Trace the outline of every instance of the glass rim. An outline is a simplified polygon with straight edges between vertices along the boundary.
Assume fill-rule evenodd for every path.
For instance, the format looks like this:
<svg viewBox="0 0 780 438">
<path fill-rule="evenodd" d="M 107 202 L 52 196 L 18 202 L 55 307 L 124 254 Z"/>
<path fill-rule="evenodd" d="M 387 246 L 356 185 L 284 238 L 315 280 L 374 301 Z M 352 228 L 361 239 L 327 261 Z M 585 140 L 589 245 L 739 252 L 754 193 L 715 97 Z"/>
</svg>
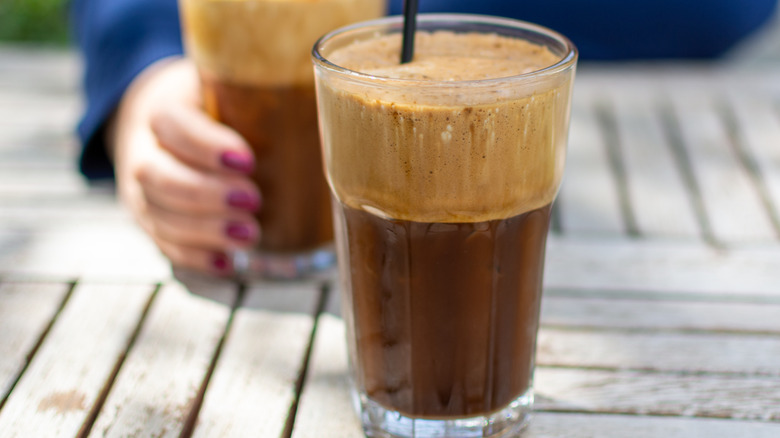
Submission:
<svg viewBox="0 0 780 438">
<path fill-rule="evenodd" d="M 560 33 L 544 26 L 521 20 L 487 15 L 452 13 L 443 14 L 435 13 L 418 14 L 418 31 L 420 23 L 455 22 L 463 24 L 470 23 L 484 25 L 492 25 L 497 28 L 508 28 L 533 32 L 553 39 L 564 45 L 565 55 L 555 63 L 541 69 L 519 74 L 494 78 L 453 81 L 446 81 L 402 78 L 374 75 L 349 69 L 333 63 L 320 53 L 325 43 L 343 34 L 361 29 L 378 28 L 386 28 L 403 24 L 403 16 L 393 16 L 351 24 L 334 30 L 322 36 L 315 42 L 311 53 L 315 66 L 359 80 L 380 83 L 390 83 L 402 85 L 412 85 L 430 87 L 460 85 L 488 85 L 507 81 L 530 80 L 553 75 L 574 67 L 578 57 L 578 51 L 574 44 L 566 37 Z"/>
</svg>

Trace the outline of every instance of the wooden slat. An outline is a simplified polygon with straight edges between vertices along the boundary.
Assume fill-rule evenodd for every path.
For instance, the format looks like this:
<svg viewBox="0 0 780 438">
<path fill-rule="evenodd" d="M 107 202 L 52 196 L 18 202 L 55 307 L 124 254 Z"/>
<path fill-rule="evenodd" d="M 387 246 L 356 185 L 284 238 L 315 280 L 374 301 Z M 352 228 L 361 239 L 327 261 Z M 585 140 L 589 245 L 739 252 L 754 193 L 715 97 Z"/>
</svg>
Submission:
<svg viewBox="0 0 780 438">
<path fill-rule="evenodd" d="M 700 297 L 710 296 L 749 299 L 763 298 L 776 301 L 780 299 L 780 248 L 775 245 L 759 246 L 721 250 L 694 243 L 655 240 L 593 239 L 560 238 L 550 235 L 547 247 L 545 286 L 551 289 L 589 290 L 602 294 L 637 295 L 642 293 L 683 297 L 687 294 Z"/>
<path fill-rule="evenodd" d="M 0 285 L 0 332 L 2 336 L 0 340 L 0 407 L 28 362 L 28 358 L 51 323 L 70 288 L 70 284 L 52 283 L 6 283 Z"/>
<path fill-rule="evenodd" d="M 561 227 L 564 233 L 592 233 L 614 235 L 623 233 L 625 228 L 619 204 L 616 181 L 608 160 L 604 136 L 594 115 L 593 100 L 589 95 L 575 91 L 573 103 L 568 149 L 567 166 L 558 201 L 561 214 Z"/>
<path fill-rule="evenodd" d="M 117 376 L 110 393 L 91 431 L 91 436 L 125 437 L 131 436 L 178 437 L 194 403 L 220 339 L 223 335 L 231 308 L 189 294 L 179 283 L 173 283 L 163 287 L 149 312 L 143 328 Z M 237 288 L 226 281 L 220 289 L 221 295 L 234 296 Z"/>
<path fill-rule="evenodd" d="M 37 227 L 33 230 L 8 231 L 0 230 L 0 242 L 8 242 L 9 246 L 0 246 L 0 275 L 7 279 L 37 279 L 98 281 L 119 283 L 130 282 L 149 283 L 171 278 L 170 264 L 159 251 L 149 237 L 139 227 L 126 220 L 113 222 L 93 222 L 86 220 L 81 223 L 53 224 L 47 227 Z"/>
<path fill-rule="evenodd" d="M 281 437 L 285 427 L 288 414 L 296 395 L 296 383 L 301 372 L 313 325 L 313 316 L 319 296 L 319 290 L 316 284 L 310 283 L 254 283 L 244 300 L 244 304 L 251 307 L 240 308 L 236 313 L 229 337 L 226 342 L 204 400 L 193 437 L 245 436 L 266 437 Z"/>
<path fill-rule="evenodd" d="M 780 378 L 750 377 L 663 373 L 648 373 L 628 371 L 610 371 L 537 367 L 535 375 L 535 391 L 538 396 L 536 405 L 542 410 L 551 410 L 658 415 L 694 416 L 780 421 Z"/>
<path fill-rule="evenodd" d="M 647 332 L 632 333 L 609 331 L 567 330 L 548 328 L 542 328 L 539 333 L 537 355 L 538 365 L 592 368 L 629 369 L 659 371 L 677 371 L 689 373 L 723 373 L 780 377 L 780 335 L 746 335 L 711 333 L 669 333 Z"/>
<path fill-rule="evenodd" d="M 54 193 L 47 194 L 42 190 L 36 194 L 30 193 L 23 195 L 19 193 L 0 195 L 0 225 L 4 230 L 40 230 L 47 231 L 82 225 L 86 222 L 90 222 L 132 224 L 132 220 L 129 214 L 120 204 L 113 194 L 107 193 L 108 188 L 86 190 L 79 194 L 75 190 L 68 193 Z"/>
<path fill-rule="evenodd" d="M 765 94 L 730 93 L 728 102 L 733 111 L 737 139 L 747 155 L 747 160 L 751 170 L 764 190 L 763 194 L 774 219 L 774 223 L 776 230 L 780 219 L 780 96 L 775 95 L 773 100 Z"/>
<path fill-rule="evenodd" d="M 527 430 L 521 437 L 526 438 L 694 438 L 732 438 L 739 437 L 762 438 L 775 438 L 780 435 L 780 424 L 751 421 L 742 421 L 715 419 L 655 417 L 620 415 L 607 415 L 552 413 L 535 413 Z"/>
<path fill-rule="evenodd" d="M 698 182 L 708 220 L 716 241 L 727 243 L 762 242 L 776 239 L 776 235 L 760 199 L 759 194 L 739 161 L 714 97 L 691 92 L 670 95 L 683 145 L 685 145 L 694 176 Z"/>
<path fill-rule="evenodd" d="M 16 168 L 15 170 L 3 169 L 0 173 L 0 199 L 28 198 L 32 196 L 46 197 L 86 195 L 89 191 L 86 181 L 72 168 L 32 170 Z"/>
<path fill-rule="evenodd" d="M 152 292 L 152 287 L 144 286 L 78 285 L 31 363 L 11 394 L 0 414 L 0 428 L 4 437 L 74 437 L 77 433 L 129 343 Z"/>
<path fill-rule="evenodd" d="M 749 69 L 736 68 L 727 64 L 715 65 L 711 63 L 683 62 L 677 60 L 669 62 L 641 62 L 603 63 L 584 63 L 578 66 L 576 86 L 583 89 L 622 90 L 628 94 L 640 89 L 646 89 L 680 91 L 706 91 L 730 89 L 749 92 L 780 93 L 780 84 L 776 79 L 780 73 L 780 66 L 768 64 L 761 68 Z"/>
<path fill-rule="evenodd" d="M 342 321 L 325 313 L 318 319 L 317 330 L 310 360 L 309 370 L 298 409 L 292 434 L 292 438 L 364 438 L 358 417 L 353 410 L 347 382 L 347 360 L 345 327 Z"/>
<path fill-rule="evenodd" d="M 574 369 L 559 369 L 542 366 L 538 370 L 536 376 L 537 405 L 542 411 L 579 410 L 590 412 L 604 412 L 690 416 L 694 415 L 775 420 L 780 417 L 780 379 L 771 378 L 665 373 L 621 372 Z M 320 318 L 310 369 L 295 424 L 293 437 L 362 437 L 359 421 L 353 411 L 346 384 L 346 353 L 343 322 L 327 315 Z M 619 437 L 668 436 L 660 433 L 669 429 L 672 437 L 679 436 L 688 438 L 693 431 L 700 431 L 707 437 L 755 436 L 774 436 L 780 426 L 753 422 L 730 422 L 702 419 L 645 418 L 641 417 L 593 415 L 575 415 L 569 423 L 563 415 L 547 413 L 536 414 L 528 433 L 530 437 Z M 579 429 L 575 426 L 592 420 L 589 427 Z M 638 434 L 625 433 L 634 425 Z"/>
<path fill-rule="evenodd" d="M 684 331 L 751 332 L 780 334 L 780 304 L 763 303 L 667 301 L 658 300 L 560 296 L 556 291 L 546 291 L 543 299 L 541 325 L 560 327 L 587 328 L 679 330 Z"/>
<path fill-rule="evenodd" d="M 259 309 L 285 313 L 293 313 L 313 315 L 320 298 L 322 286 L 321 281 L 308 279 L 291 281 L 270 281 L 254 280 L 247 285 L 247 291 L 241 306 L 250 309 Z"/>
<path fill-rule="evenodd" d="M 621 150 L 627 181 L 627 191 L 639 234 L 649 236 L 695 238 L 701 235 L 692 206 L 690 190 L 684 185 L 682 176 L 660 122 L 655 105 L 655 93 L 651 90 L 638 89 L 630 93 L 611 93 L 610 99 L 614 117 L 618 144 Z"/>
<path fill-rule="evenodd" d="M 57 92 L 76 89 L 80 72 L 82 68 L 79 58 L 73 50 L 38 48 L 28 45 L 0 45 L 0 57 L 3 61 L 0 65 L 0 89 L 13 89 L 46 90 L 52 92 Z"/>
</svg>

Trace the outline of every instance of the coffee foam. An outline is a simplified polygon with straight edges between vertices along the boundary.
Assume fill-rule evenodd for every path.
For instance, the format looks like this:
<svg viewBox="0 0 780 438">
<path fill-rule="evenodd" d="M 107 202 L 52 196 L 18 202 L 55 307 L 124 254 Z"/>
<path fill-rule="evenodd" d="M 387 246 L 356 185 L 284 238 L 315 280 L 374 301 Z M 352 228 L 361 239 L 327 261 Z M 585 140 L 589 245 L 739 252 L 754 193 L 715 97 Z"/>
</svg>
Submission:
<svg viewBox="0 0 780 438">
<path fill-rule="evenodd" d="M 390 218 L 426 222 L 474 222 L 507 218 L 545 206 L 553 201 L 562 178 L 568 127 L 570 77 L 522 83 L 513 80 L 499 81 L 488 88 L 462 81 L 514 75 L 547 67 L 560 59 L 546 49 L 523 41 L 495 35 L 458 34 L 439 32 L 432 34 L 418 33 L 419 49 L 412 64 L 396 66 L 397 35 L 358 43 L 354 53 L 351 45 L 326 57 L 335 64 L 376 75 L 427 80 L 451 80 L 451 87 L 443 89 L 416 84 L 378 89 L 350 80 L 341 81 L 331 72 L 322 73 L 319 79 L 320 106 L 325 156 L 331 185 L 340 201 L 352 207 Z M 443 47 L 460 47 L 455 55 L 442 55 L 436 48 L 440 41 Z M 387 61 L 380 59 L 382 51 L 388 54 Z"/>
<path fill-rule="evenodd" d="M 180 0 L 185 42 L 188 54 L 200 68 L 221 79 L 244 85 L 283 85 L 312 83 L 311 47 L 321 35 L 338 27 L 355 22 L 381 16 L 385 8 L 385 0 Z"/>
</svg>

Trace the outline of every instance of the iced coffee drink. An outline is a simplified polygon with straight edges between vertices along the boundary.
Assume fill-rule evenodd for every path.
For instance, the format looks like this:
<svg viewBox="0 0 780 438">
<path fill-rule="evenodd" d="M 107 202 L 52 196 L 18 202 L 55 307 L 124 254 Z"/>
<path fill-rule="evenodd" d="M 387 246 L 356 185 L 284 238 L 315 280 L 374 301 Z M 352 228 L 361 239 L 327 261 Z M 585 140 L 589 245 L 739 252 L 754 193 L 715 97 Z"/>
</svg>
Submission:
<svg viewBox="0 0 780 438">
<path fill-rule="evenodd" d="M 235 129 L 251 144 L 255 155 L 256 167 L 253 177 L 262 193 L 263 205 L 258 215 L 261 230 L 256 269 L 272 276 L 297 276 L 299 268 L 307 266 L 299 258 L 325 247 L 333 240 L 329 192 L 323 174 L 319 148 L 315 95 L 310 55 L 312 45 L 323 33 L 353 22 L 382 16 L 385 6 L 384 0 L 179 0 L 187 54 L 197 65 L 201 77 L 204 107 L 211 116 Z"/>
<path fill-rule="evenodd" d="M 323 38 L 314 49 L 325 166 L 334 198 L 336 236 L 354 382 L 366 432 L 396 436 L 502 436 L 521 428 L 532 400 L 531 386 L 542 285 L 543 261 L 551 208 L 563 174 L 576 51 L 566 39 L 546 29 L 510 20 L 456 16 L 421 16 L 413 63 L 398 65 L 401 41 L 396 20 L 382 20 Z"/>
</svg>

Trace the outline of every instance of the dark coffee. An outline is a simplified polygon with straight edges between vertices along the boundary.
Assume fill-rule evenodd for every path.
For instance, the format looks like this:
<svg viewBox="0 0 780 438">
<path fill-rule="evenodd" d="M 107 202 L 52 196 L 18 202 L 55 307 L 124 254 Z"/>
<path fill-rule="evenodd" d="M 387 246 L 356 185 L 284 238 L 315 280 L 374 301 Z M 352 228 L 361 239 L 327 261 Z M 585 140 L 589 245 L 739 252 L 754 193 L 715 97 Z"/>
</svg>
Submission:
<svg viewBox="0 0 780 438">
<path fill-rule="evenodd" d="M 346 283 L 352 292 L 345 297 L 346 313 L 354 318 L 351 337 L 357 385 L 371 399 L 392 410 L 414 418 L 466 417 L 494 412 L 504 407 L 530 389 L 540 305 L 545 245 L 550 215 L 550 205 L 506 219 L 472 223 L 425 223 L 383 218 L 336 202 L 337 243 Z"/>
<path fill-rule="evenodd" d="M 259 249 L 276 252 L 295 252 L 313 249 L 332 241 L 332 225 L 329 190 L 324 176 L 320 150 L 314 84 L 270 87 L 236 84 L 217 80 L 202 71 L 204 105 L 211 116 L 236 130 L 249 142 L 255 154 L 256 168 L 253 178 L 262 192 L 262 208 L 257 216 L 261 229 Z"/>
</svg>

